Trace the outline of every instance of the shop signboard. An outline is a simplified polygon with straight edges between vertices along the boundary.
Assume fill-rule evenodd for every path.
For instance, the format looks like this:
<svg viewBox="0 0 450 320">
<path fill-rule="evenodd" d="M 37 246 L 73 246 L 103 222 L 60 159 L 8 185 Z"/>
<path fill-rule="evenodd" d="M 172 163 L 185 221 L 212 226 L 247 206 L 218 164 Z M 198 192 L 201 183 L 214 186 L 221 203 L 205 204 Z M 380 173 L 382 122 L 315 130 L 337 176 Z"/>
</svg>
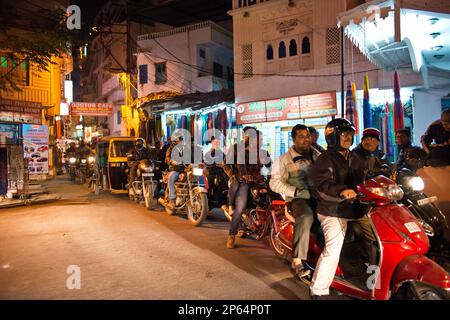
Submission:
<svg viewBox="0 0 450 320">
<path fill-rule="evenodd" d="M 315 94 L 302 96 L 298 96 L 262 101 L 237 104 L 236 108 L 237 124 L 244 124 L 277 121 L 290 120 L 302 118 L 317 118 L 337 115 L 336 98 L 336 92 L 327 92 L 325 93 Z"/>
<path fill-rule="evenodd" d="M 330 92 L 301 96 L 299 97 L 300 103 L 300 112 L 301 118 L 317 118 L 336 115 L 337 114 L 336 93 L 335 91 Z"/>
<path fill-rule="evenodd" d="M 17 124 L 1 124 L 0 122 L 0 146 L 3 145 L 16 145 L 20 144 L 20 126 Z"/>
<path fill-rule="evenodd" d="M 27 161 L 28 159 L 28 167 L 30 176 L 34 176 L 48 173 L 49 150 L 48 141 L 48 126 L 44 125 L 35 125 L 25 124 L 22 129 L 23 133 L 23 140 L 24 156 Z"/>
<path fill-rule="evenodd" d="M 107 116 L 112 115 L 113 111 L 113 107 L 111 103 L 99 103 L 79 102 L 72 102 L 71 105 L 71 115 L 76 116 L 82 115 L 85 116 Z"/>
<path fill-rule="evenodd" d="M 36 102 L 15 100 L 4 99 L 0 99 L 0 121 L 7 122 L 27 123 L 40 124 L 42 123 L 42 108 L 40 103 Z"/>
<path fill-rule="evenodd" d="M 239 104 L 236 105 L 236 124 L 248 124 L 253 123 L 266 122 L 266 104 L 264 100 L 259 102 L 254 102 Z"/>
</svg>

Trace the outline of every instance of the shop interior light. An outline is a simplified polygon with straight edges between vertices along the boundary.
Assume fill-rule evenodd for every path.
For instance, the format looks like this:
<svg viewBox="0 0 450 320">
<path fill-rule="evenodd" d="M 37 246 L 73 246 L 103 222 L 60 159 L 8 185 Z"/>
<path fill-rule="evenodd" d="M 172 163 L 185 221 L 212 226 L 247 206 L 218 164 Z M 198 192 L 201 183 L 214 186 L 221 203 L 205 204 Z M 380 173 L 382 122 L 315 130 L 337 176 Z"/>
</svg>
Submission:
<svg viewBox="0 0 450 320">
<path fill-rule="evenodd" d="M 430 19 L 429 20 L 430 24 L 433 25 L 437 22 L 439 21 L 439 19 L 435 17 Z"/>
<path fill-rule="evenodd" d="M 439 35 L 440 37 L 440 32 L 432 32 L 434 33 L 430 33 L 430 36 L 434 39 L 436 39 Z"/>
<path fill-rule="evenodd" d="M 438 51 L 442 49 L 444 47 L 442 45 L 439 45 L 431 47 L 431 50 L 434 51 Z"/>
</svg>

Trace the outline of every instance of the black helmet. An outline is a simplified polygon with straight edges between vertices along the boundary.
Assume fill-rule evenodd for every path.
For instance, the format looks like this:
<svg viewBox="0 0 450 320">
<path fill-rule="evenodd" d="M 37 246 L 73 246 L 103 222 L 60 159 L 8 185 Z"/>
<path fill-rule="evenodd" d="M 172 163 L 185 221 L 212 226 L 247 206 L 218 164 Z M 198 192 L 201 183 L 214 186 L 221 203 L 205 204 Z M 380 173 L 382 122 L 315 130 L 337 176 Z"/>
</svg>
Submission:
<svg viewBox="0 0 450 320">
<path fill-rule="evenodd" d="M 141 150 L 144 148 L 144 140 L 141 138 L 139 138 L 135 140 L 135 145 L 136 149 L 140 151 Z"/>
<path fill-rule="evenodd" d="M 339 118 L 331 121 L 326 125 L 325 132 L 325 136 L 328 148 L 333 148 L 339 150 L 343 149 L 340 144 L 340 137 L 341 133 L 346 132 L 356 132 L 355 128 L 351 122 L 343 118 Z"/>
</svg>

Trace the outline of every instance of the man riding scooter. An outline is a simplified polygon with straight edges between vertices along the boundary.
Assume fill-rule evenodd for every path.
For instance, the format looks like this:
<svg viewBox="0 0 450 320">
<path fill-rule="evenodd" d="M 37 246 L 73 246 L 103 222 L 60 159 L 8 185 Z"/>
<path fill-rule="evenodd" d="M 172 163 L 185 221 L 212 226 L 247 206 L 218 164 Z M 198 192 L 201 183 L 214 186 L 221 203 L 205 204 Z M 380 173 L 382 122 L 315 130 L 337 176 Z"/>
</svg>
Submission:
<svg viewBox="0 0 450 320">
<path fill-rule="evenodd" d="M 303 263 L 307 258 L 309 245 L 310 231 L 314 218 L 311 200 L 310 185 L 309 177 L 312 164 L 316 161 L 320 154 L 320 152 L 311 146 L 311 136 L 308 127 L 298 123 L 292 130 L 292 137 L 294 144 L 291 148 L 274 163 L 270 183 L 270 188 L 275 192 L 282 194 L 286 197 L 286 205 L 295 218 L 293 244 L 293 256 L 291 269 L 297 279 L 300 279 L 310 274 L 310 270 L 306 268 Z"/>
<path fill-rule="evenodd" d="M 357 220 L 365 236 L 374 238 L 368 219 L 363 212 L 354 210 L 353 203 L 357 196 L 355 189 L 357 184 L 364 181 L 356 181 L 358 177 L 364 177 L 364 172 L 358 172 L 358 168 L 353 168 L 352 163 L 356 156 L 348 150 L 353 143 L 355 128 L 347 119 L 333 119 L 326 125 L 325 134 L 328 147 L 326 151 L 320 155 L 311 172 L 317 199 L 317 215 L 321 225 L 325 239 L 325 246 L 317 264 L 310 287 L 311 299 L 318 299 L 329 294 L 329 289 L 332 283 L 339 261 L 341 251 L 344 241 L 348 220 Z M 343 199 L 348 201 L 341 201 Z"/>
</svg>

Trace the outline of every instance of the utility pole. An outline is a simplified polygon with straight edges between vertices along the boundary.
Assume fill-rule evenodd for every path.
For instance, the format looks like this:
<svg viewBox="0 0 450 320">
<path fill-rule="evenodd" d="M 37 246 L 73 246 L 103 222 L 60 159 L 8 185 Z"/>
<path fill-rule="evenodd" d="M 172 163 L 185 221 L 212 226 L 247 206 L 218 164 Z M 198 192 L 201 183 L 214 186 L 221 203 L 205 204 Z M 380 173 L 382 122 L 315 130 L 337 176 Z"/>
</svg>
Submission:
<svg viewBox="0 0 450 320">
<path fill-rule="evenodd" d="M 344 27 L 345 26 L 341 25 L 341 112 L 342 118 L 345 118 L 344 109 L 345 104 L 344 101 L 344 75 L 345 69 L 344 71 L 345 55 L 345 44 L 344 31 Z"/>
</svg>

